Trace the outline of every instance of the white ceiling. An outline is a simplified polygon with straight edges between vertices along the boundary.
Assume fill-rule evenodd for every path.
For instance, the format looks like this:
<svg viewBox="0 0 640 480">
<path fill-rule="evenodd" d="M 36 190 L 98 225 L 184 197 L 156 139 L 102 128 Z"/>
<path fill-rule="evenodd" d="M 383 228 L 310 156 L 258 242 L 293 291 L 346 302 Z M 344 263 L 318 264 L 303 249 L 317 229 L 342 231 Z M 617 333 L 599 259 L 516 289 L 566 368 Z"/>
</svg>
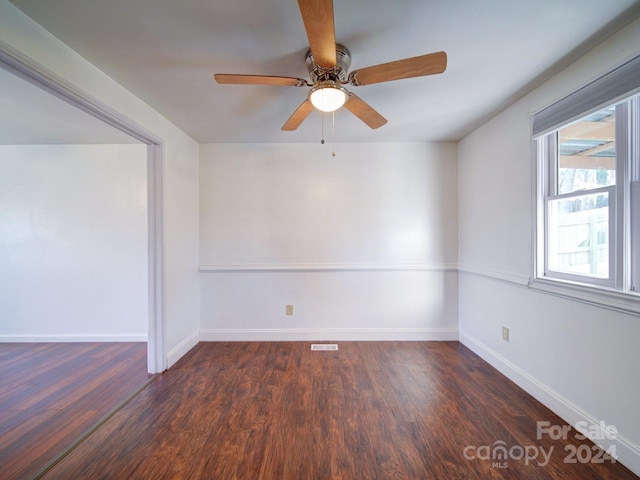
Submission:
<svg viewBox="0 0 640 480">
<path fill-rule="evenodd" d="M 85 0 L 11 0 L 18 8 L 200 142 L 316 142 L 321 137 L 321 115 L 314 111 L 296 132 L 281 132 L 280 127 L 304 99 L 308 90 L 294 87 L 221 85 L 214 82 L 213 73 L 230 73 L 308 77 L 303 55 L 309 47 L 296 0 L 105 0 L 89 2 Z M 639 0 L 334 0 L 336 39 L 352 52 L 352 70 L 404 58 L 442 50 L 448 53 L 448 67 L 445 74 L 360 87 L 348 87 L 388 119 L 388 124 L 374 131 L 343 109 L 336 113 L 336 141 L 417 141 L 458 140 L 595 43 L 640 15 Z M 325 115 L 325 136 L 330 139 L 331 116 Z"/>
</svg>

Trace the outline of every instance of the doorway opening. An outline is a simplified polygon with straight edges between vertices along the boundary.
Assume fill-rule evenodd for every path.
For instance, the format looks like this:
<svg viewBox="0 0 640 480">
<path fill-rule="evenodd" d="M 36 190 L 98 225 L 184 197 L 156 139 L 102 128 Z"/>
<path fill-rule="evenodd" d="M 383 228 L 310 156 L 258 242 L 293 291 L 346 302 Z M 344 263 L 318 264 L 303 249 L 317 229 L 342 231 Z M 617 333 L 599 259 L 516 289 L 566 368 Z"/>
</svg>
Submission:
<svg viewBox="0 0 640 480">
<path fill-rule="evenodd" d="M 162 197 L 163 173 L 162 166 L 163 160 L 162 141 L 153 134 L 104 104 L 92 98 L 73 85 L 49 71 L 9 45 L 0 41 L 0 67 L 96 119 L 133 140 L 146 145 L 147 249 L 147 303 L 148 307 L 147 336 L 147 365 L 149 373 L 158 373 L 166 370 L 163 339 L 163 272 Z"/>
</svg>

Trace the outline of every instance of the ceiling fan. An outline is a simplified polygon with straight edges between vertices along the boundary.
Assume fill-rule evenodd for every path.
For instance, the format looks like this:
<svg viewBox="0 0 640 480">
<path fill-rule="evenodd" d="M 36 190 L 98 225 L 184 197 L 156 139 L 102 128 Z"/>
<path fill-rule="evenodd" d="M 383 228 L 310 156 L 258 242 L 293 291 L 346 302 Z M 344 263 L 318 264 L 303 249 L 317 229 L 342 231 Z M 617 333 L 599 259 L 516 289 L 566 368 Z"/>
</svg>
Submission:
<svg viewBox="0 0 640 480">
<path fill-rule="evenodd" d="M 283 132 L 296 130 L 314 108 L 327 112 L 332 112 L 343 106 L 371 128 L 376 129 L 387 123 L 386 119 L 359 97 L 346 89 L 343 85 L 361 86 L 402 79 L 444 73 L 447 63 L 446 52 L 438 52 L 377 65 L 361 69 L 347 73 L 351 62 L 350 54 L 346 47 L 336 43 L 334 21 L 333 0 L 298 0 L 299 6 L 310 47 L 304 58 L 310 75 L 311 83 L 304 79 L 292 77 L 233 74 L 214 74 L 215 81 L 222 84 L 274 85 L 282 86 L 311 87 L 308 96 L 285 123 L 282 127 Z"/>
</svg>

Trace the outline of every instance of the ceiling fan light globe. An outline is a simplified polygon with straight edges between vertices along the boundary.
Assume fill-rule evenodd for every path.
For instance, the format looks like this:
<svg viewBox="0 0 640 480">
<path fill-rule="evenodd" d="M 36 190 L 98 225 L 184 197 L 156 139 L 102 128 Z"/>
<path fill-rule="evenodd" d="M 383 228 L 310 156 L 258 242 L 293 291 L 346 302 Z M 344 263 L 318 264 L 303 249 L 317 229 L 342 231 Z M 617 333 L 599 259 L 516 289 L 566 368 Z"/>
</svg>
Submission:
<svg viewBox="0 0 640 480">
<path fill-rule="evenodd" d="M 344 88 L 337 84 L 320 84 L 312 89 L 309 94 L 309 99 L 315 108 L 324 112 L 332 112 L 337 110 L 345 104 L 348 98 L 348 93 Z"/>
</svg>

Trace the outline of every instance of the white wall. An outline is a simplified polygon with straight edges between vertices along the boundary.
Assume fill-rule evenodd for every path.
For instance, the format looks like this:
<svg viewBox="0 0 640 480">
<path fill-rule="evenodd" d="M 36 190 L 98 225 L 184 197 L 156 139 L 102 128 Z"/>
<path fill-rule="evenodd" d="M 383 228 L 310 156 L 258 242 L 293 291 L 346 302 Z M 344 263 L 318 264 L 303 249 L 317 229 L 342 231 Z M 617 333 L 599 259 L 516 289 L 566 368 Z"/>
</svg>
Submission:
<svg viewBox="0 0 640 480">
<path fill-rule="evenodd" d="M 148 329 L 146 145 L 49 145 L 45 146 L 0 146 L 0 309 L 0 341 L 58 341 L 71 340 L 94 341 L 146 341 Z"/>
<path fill-rule="evenodd" d="M 637 367 L 640 362 L 640 320 L 636 317 L 531 291 L 526 286 L 531 273 L 532 229 L 533 154 L 530 133 L 530 115 L 560 98 L 637 53 L 640 42 L 640 21 L 636 21 L 462 140 L 459 145 L 459 259 L 462 270 L 459 281 L 459 323 L 461 340 L 570 422 L 586 419 L 592 422 L 603 421 L 619 429 L 618 453 L 623 462 L 640 474 L 640 417 L 638 410 L 640 383 Z M 510 327 L 510 343 L 501 339 L 501 326 Z"/>
<path fill-rule="evenodd" d="M 312 338 L 391 339 L 457 338 L 457 278 L 454 270 L 457 258 L 457 178 L 456 145 L 451 143 L 337 144 L 334 158 L 329 147 L 316 144 L 201 145 L 200 182 L 201 337 L 209 339 L 293 339 Z M 285 304 L 294 304 L 294 316 L 285 316 Z"/>
<path fill-rule="evenodd" d="M 98 101 L 108 106 L 162 140 L 163 160 L 164 191 L 162 199 L 164 238 L 164 270 L 163 277 L 164 297 L 162 301 L 164 324 L 164 336 L 165 366 L 172 364 L 197 342 L 199 329 L 198 266 L 198 144 L 161 115 L 69 48 L 5 0 L 0 0 L 0 40 L 22 53 Z"/>
</svg>

